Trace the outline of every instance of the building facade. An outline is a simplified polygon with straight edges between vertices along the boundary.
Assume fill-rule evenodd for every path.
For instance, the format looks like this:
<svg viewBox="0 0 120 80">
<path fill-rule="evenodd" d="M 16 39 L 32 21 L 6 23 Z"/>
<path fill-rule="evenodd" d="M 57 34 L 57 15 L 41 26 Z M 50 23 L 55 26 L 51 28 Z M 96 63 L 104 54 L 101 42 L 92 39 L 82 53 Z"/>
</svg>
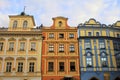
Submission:
<svg viewBox="0 0 120 80">
<path fill-rule="evenodd" d="M 94 19 L 90 19 L 90 20 L 86 22 L 83 24 L 79 24 L 78 27 L 78 34 L 79 48 L 80 64 L 81 80 L 120 80 L 120 21 L 118 21 L 114 24 L 109 26 L 104 25 L 106 24 L 101 24 Z"/>
<path fill-rule="evenodd" d="M 42 37 L 41 30 L 39 29 L 34 28 L 35 24 L 33 16 L 27 15 L 23 12 L 19 15 L 10 15 L 9 18 L 9 27 L 7 28 L 0 28 L 0 80 L 41 80 L 41 55 L 42 41 Z"/>
<path fill-rule="evenodd" d="M 77 32 L 77 28 L 68 26 L 67 21 L 69 19 L 62 17 L 57 17 L 53 18 L 53 25 L 49 27 L 43 27 L 42 30 L 43 38 L 44 36 L 42 47 L 42 80 L 80 80 L 79 67 L 79 62 L 78 47 Z"/>
</svg>

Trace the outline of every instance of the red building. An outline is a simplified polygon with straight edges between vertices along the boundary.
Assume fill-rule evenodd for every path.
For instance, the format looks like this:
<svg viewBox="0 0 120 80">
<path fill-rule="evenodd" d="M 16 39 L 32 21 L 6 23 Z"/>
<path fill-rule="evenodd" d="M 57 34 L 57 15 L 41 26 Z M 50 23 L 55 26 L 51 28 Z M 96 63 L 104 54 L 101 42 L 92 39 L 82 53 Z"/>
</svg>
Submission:
<svg viewBox="0 0 120 80">
<path fill-rule="evenodd" d="M 70 80 L 74 79 L 76 80 L 80 80 L 79 65 L 79 61 L 78 46 L 77 33 L 77 29 L 76 27 L 72 27 L 68 26 L 67 21 L 69 19 L 62 17 L 56 17 L 54 18 L 53 19 L 53 25 L 49 27 L 43 27 L 42 30 L 43 37 L 44 37 L 42 49 L 42 80 Z"/>
</svg>

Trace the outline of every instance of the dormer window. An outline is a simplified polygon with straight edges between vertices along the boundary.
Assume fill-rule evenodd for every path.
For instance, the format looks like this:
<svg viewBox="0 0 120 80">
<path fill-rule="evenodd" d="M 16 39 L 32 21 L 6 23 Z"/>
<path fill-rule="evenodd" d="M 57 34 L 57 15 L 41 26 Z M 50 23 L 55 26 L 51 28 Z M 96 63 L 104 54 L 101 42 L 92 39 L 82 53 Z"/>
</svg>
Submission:
<svg viewBox="0 0 120 80">
<path fill-rule="evenodd" d="M 17 23 L 16 19 L 13 23 L 13 28 L 16 28 L 17 27 Z"/>
<path fill-rule="evenodd" d="M 62 25 L 62 21 L 59 21 L 58 24 L 60 28 Z"/>
<path fill-rule="evenodd" d="M 27 23 L 29 22 L 25 21 L 23 23 L 23 28 L 27 28 Z"/>
</svg>

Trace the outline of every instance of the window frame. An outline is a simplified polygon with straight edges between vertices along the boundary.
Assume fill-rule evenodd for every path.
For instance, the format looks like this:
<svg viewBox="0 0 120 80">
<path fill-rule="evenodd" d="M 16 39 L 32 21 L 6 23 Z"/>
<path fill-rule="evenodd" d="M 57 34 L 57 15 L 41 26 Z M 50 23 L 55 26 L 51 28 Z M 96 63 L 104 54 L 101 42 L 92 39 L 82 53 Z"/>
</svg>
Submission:
<svg viewBox="0 0 120 80">
<path fill-rule="evenodd" d="M 48 62 L 48 71 L 50 72 L 54 71 L 54 62 Z"/>
</svg>

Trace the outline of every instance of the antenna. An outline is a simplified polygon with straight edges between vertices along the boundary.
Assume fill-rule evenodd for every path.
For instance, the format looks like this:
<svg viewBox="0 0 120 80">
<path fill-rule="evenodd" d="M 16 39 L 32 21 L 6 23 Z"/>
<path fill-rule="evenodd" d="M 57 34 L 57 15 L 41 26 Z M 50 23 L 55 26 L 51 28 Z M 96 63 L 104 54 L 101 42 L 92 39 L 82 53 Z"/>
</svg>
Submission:
<svg viewBox="0 0 120 80">
<path fill-rule="evenodd" d="M 25 10 L 26 6 L 24 6 L 24 8 L 23 12 L 25 13 Z"/>
</svg>

